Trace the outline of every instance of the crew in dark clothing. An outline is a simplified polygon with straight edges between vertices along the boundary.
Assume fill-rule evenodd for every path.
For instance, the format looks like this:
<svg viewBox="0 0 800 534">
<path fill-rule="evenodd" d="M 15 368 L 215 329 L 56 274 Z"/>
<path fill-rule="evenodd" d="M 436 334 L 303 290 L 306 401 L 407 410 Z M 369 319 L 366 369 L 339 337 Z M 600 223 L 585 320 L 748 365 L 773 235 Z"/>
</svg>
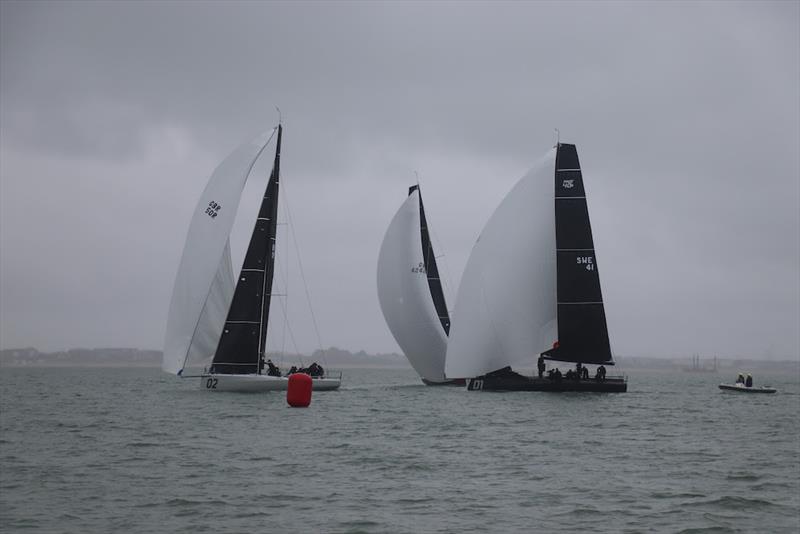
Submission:
<svg viewBox="0 0 800 534">
<path fill-rule="evenodd" d="M 570 380 L 574 379 L 574 371 L 570 369 L 568 369 L 564 377 L 566 380 Z"/>
<path fill-rule="evenodd" d="M 275 376 L 280 377 L 281 373 L 278 367 L 274 365 L 270 358 L 266 362 L 268 369 L 267 375 L 271 376 Z"/>
<path fill-rule="evenodd" d="M 595 378 L 596 381 L 604 381 L 606 376 L 606 370 L 604 366 L 600 365 L 597 370 Z"/>
<path fill-rule="evenodd" d="M 752 387 L 753 385 L 753 380 L 751 375 L 749 374 L 748 374 L 745 381 L 745 386 L 748 387 Z"/>
<path fill-rule="evenodd" d="M 588 380 L 589 378 L 589 372 L 587 368 L 583 366 L 582 370 L 582 374 L 581 378 L 585 380 Z"/>
<path fill-rule="evenodd" d="M 558 368 L 556 368 L 553 374 L 553 377 L 555 381 L 560 381 L 562 378 L 562 374 Z"/>
<path fill-rule="evenodd" d="M 583 369 L 582 365 L 579 361 L 576 365 L 576 371 L 575 378 L 576 380 L 580 380 L 582 376 L 582 369 Z"/>
<path fill-rule="evenodd" d="M 313 362 L 309 367 L 307 371 L 310 376 L 315 377 L 321 377 L 324 373 L 323 369 L 317 362 Z"/>
<path fill-rule="evenodd" d="M 293 374 L 297 372 L 297 368 L 296 366 L 292 366 L 289 371 L 288 370 L 287 376 Z"/>
<path fill-rule="evenodd" d="M 537 362 L 538 374 L 539 378 L 542 378 L 545 371 L 546 367 L 545 361 L 543 355 L 540 355 Z"/>
<path fill-rule="evenodd" d="M 554 369 L 549 369 L 547 372 L 547 378 L 551 380 L 554 379 Z"/>
<path fill-rule="evenodd" d="M 737 378 L 736 382 L 737 384 L 741 383 L 744 384 L 745 382 L 743 374 L 740 373 Z"/>
</svg>

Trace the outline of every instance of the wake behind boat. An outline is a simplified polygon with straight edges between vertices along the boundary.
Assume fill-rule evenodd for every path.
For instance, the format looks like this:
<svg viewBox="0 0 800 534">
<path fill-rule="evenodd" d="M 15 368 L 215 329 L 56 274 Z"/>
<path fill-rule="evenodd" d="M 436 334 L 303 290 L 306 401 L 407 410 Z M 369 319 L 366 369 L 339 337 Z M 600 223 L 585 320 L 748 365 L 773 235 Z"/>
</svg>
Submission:
<svg viewBox="0 0 800 534">
<path fill-rule="evenodd" d="M 453 324 L 447 349 L 445 371 L 448 378 L 467 377 L 469 390 L 528 391 L 576 391 L 627 392 L 627 378 L 606 376 L 605 366 L 613 363 L 582 174 L 575 145 L 558 143 L 543 160 L 518 182 L 493 213 L 474 246 L 466 266 L 458 293 Z M 540 354 L 538 377 L 525 376 L 511 370 L 511 365 L 530 359 L 535 354 Z M 578 364 L 574 373 L 570 370 L 564 375 L 557 369 L 545 379 L 545 360 Z M 589 377 L 585 364 L 598 365 L 594 378 Z"/>
<path fill-rule="evenodd" d="M 274 163 L 238 279 L 234 285 L 230 245 L 230 235 L 245 183 L 255 163 L 274 135 L 265 134 L 234 152 L 220 164 L 211 177 L 200 199 L 191 223 L 175 283 L 169 314 L 162 367 L 164 371 L 182 376 L 187 366 L 212 359 L 210 369 L 199 375 L 201 388 L 211 391 L 264 391 L 287 390 L 288 377 L 266 371 L 266 346 L 275 263 L 282 129 L 280 123 L 276 129 L 277 137 Z M 342 377 L 322 375 L 313 377 L 313 389 L 318 390 L 338 389 Z M 269 361 L 269 371 L 274 369 Z"/>
</svg>

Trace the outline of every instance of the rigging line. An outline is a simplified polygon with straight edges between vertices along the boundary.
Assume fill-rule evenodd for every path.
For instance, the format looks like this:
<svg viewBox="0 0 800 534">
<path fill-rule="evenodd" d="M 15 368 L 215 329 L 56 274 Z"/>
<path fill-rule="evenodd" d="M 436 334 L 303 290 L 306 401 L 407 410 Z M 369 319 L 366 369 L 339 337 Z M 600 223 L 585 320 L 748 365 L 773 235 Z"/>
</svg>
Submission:
<svg viewBox="0 0 800 534">
<path fill-rule="evenodd" d="M 282 353 L 281 357 L 282 361 L 285 353 L 286 329 L 289 321 L 288 317 L 289 291 L 289 255 L 288 251 L 289 245 L 288 239 L 284 239 L 286 243 L 284 247 L 285 251 L 286 261 L 284 277 L 284 292 L 287 296 L 284 300 L 285 317 L 282 338 L 282 345 L 281 349 Z M 284 234 L 288 234 L 285 228 L 284 230 Z M 298 352 L 296 346 L 294 351 Z M 284 199 L 285 197 L 285 191 L 284 193 Z"/>
<path fill-rule="evenodd" d="M 283 270 L 283 265 L 279 262 L 275 262 L 278 266 L 280 276 L 284 283 L 284 292 L 286 303 L 286 307 L 288 308 L 288 259 L 289 253 L 285 252 L 286 258 L 286 271 Z M 286 331 L 288 320 L 288 310 L 284 314 L 284 318 L 281 341 L 281 361 L 282 363 L 285 352 L 286 336 Z M 288 240 L 287 238 L 285 247 L 288 248 Z"/>
<path fill-rule="evenodd" d="M 303 363 L 303 359 L 296 342 L 293 332 L 289 323 L 288 312 L 288 289 L 286 286 L 288 278 L 288 274 L 283 269 L 283 265 L 279 262 L 275 262 L 278 268 L 278 272 L 285 285 L 284 288 L 284 293 L 286 298 L 279 298 L 278 301 L 280 302 L 283 319 L 281 350 L 285 354 L 286 334 L 287 329 L 289 333 L 289 338 L 297 356 L 300 360 L 301 366 Z"/>
<path fill-rule="evenodd" d="M 285 299 L 279 299 L 281 306 L 281 310 L 283 314 L 284 320 L 284 327 L 288 330 L 290 338 L 296 354 L 301 361 L 301 365 L 303 359 L 298 347 L 291 327 L 289 324 L 286 307 Z"/>
<path fill-rule="evenodd" d="M 183 363 L 181 367 L 181 372 L 185 367 L 189 356 L 189 352 L 191 348 L 192 342 L 197 332 L 200 320 L 202 316 L 202 312 L 205 308 L 216 276 L 216 273 L 210 283 L 206 291 L 206 295 L 203 306 L 200 313 L 197 317 L 193 331 L 183 359 Z M 256 162 L 269 144 L 277 132 L 277 128 L 273 128 L 273 130 L 269 137 L 253 158 L 246 172 L 246 176 L 245 183 L 249 178 L 250 174 Z M 230 235 L 226 241 L 228 248 L 229 246 Z M 240 192 L 240 198 L 242 193 L 244 191 Z"/>
<path fill-rule="evenodd" d="M 318 326 L 311 302 L 308 286 L 306 279 L 298 245 L 289 203 L 288 192 L 284 186 L 284 196 L 286 208 L 287 220 L 294 245 L 299 268 L 304 287 L 307 302 L 312 320 L 312 322 L 319 346 L 322 354 L 324 360 L 327 352 L 323 348 Z"/>
</svg>

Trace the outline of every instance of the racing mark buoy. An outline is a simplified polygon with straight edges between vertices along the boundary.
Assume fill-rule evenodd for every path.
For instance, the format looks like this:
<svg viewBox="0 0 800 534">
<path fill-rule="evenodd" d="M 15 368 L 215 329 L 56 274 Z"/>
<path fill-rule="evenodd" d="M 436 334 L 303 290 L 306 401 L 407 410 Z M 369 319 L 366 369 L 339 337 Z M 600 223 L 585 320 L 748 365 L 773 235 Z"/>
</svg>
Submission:
<svg viewBox="0 0 800 534">
<path fill-rule="evenodd" d="M 310 375 L 303 373 L 293 373 L 288 377 L 287 398 L 287 403 L 292 407 L 307 407 L 310 405 L 312 393 L 312 379 Z"/>
</svg>

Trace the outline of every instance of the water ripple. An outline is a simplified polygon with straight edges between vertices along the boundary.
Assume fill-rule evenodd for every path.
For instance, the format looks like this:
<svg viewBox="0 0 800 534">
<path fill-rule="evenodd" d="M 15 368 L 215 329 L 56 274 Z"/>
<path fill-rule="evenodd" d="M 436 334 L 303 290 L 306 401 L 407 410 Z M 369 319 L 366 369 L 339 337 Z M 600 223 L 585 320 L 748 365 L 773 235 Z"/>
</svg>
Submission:
<svg viewBox="0 0 800 534">
<path fill-rule="evenodd" d="M 0 437 L 0 524 L 12 531 L 229 532 L 274 531 L 395 533 L 541 532 L 797 532 L 800 507 L 797 394 L 800 385 L 780 376 L 773 381 L 782 394 L 755 402 L 720 395 L 715 384 L 700 376 L 636 376 L 627 395 L 560 395 L 468 393 L 461 388 L 422 387 L 410 371 L 352 370 L 345 375 L 346 387 L 335 393 L 315 393 L 310 409 L 286 409 L 284 395 L 212 395 L 153 370 L 67 370 L 4 369 Z"/>
</svg>

